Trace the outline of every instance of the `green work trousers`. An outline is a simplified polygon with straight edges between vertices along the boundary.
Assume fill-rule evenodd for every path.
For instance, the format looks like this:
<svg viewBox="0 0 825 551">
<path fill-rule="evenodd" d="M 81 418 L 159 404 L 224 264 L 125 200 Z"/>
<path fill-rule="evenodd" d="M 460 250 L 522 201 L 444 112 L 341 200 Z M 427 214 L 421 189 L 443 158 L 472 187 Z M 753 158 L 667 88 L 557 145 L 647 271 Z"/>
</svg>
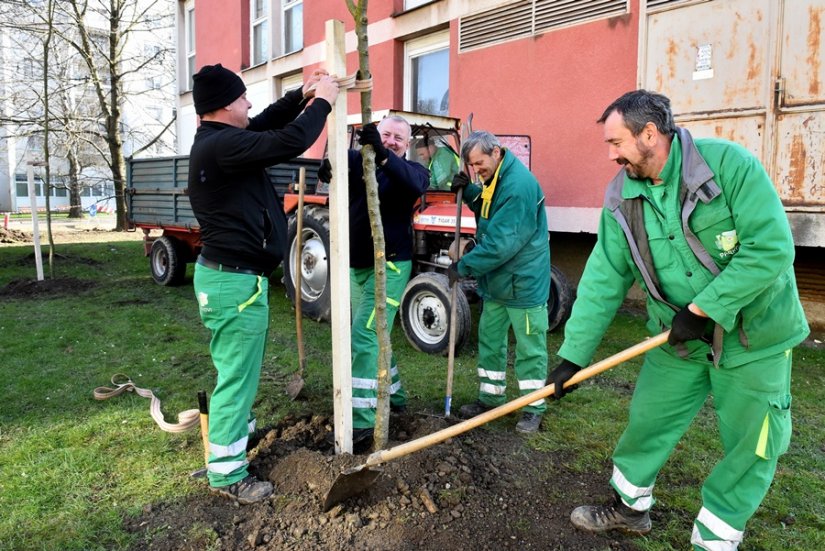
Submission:
<svg viewBox="0 0 825 551">
<path fill-rule="evenodd" d="M 511 308 L 495 302 L 485 301 L 479 322 L 478 368 L 477 369 L 480 382 L 479 397 L 480 402 L 489 406 L 499 406 L 506 402 L 506 373 L 509 332 L 511 326 L 516 338 L 515 374 L 519 385 L 519 395 L 525 395 L 545 386 L 547 377 L 547 355 L 546 334 L 548 330 L 548 316 L 546 304 L 529 308 Z M 546 409 L 545 399 L 540 399 L 523 407 L 524 411 L 542 415 Z"/>
<path fill-rule="evenodd" d="M 373 268 L 352 268 L 350 274 L 352 321 L 351 341 L 352 397 L 353 428 L 361 429 L 374 427 L 377 401 L 379 347 L 375 327 L 375 274 Z M 411 273 L 412 261 L 387 262 L 386 279 L 386 290 L 387 300 L 386 313 L 388 330 L 391 331 L 401 298 Z M 391 375 L 390 400 L 392 405 L 399 406 L 406 404 L 406 393 L 401 384 L 397 363 L 393 353 L 391 360 Z"/>
<path fill-rule="evenodd" d="M 244 478 L 248 475 L 246 453 L 248 434 L 254 430 L 254 417 L 251 410 L 257 392 L 269 321 L 268 292 L 268 279 L 260 276 L 223 272 L 195 264 L 194 288 L 202 321 L 211 333 L 210 350 L 213 363 L 217 371 L 217 383 L 210 400 L 209 423 L 209 460 L 207 472 L 210 485 L 216 487 L 227 486 Z"/>
<path fill-rule="evenodd" d="M 611 484 L 631 508 L 642 511 L 649 509 L 654 503 L 652 492 L 656 476 L 711 392 L 724 453 L 702 486 L 702 507 L 695 521 L 691 543 L 698 549 L 736 549 L 742 538 L 746 522 L 754 513 L 766 494 L 774 476 L 778 457 L 787 450 L 791 436 L 790 397 L 790 380 L 792 357 L 790 350 L 732 368 L 714 368 L 712 362 L 678 359 L 659 348 L 648 353 L 638 378 L 630 409 L 629 423 L 613 452 L 614 469 Z"/>
</svg>

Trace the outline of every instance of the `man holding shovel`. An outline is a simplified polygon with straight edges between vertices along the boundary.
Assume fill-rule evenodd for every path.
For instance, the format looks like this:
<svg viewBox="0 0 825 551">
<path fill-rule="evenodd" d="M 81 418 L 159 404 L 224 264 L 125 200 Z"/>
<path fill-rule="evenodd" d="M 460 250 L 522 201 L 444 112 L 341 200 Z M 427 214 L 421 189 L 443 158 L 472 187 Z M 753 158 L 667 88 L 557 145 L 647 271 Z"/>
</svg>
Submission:
<svg viewBox="0 0 825 551">
<path fill-rule="evenodd" d="M 348 157 L 350 248 L 350 281 L 352 312 L 351 353 L 352 377 L 353 453 L 361 453 L 369 449 L 373 441 L 377 402 L 379 346 L 374 321 L 375 290 L 374 247 L 367 203 L 367 192 L 364 178 L 362 156 L 358 150 L 349 150 Z M 413 249 L 412 216 L 415 203 L 426 190 L 429 183 L 429 172 L 420 164 L 404 158 L 411 141 L 411 126 L 402 116 L 393 115 L 382 120 L 378 125 L 368 123 L 360 130 L 359 138 L 361 145 L 371 145 L 375 153 L 376 171 L 381 218 L 385 240 L 386 262 L 387 326 L 391 330 L 403 292 L 411 274 Z M 393 355 L 390 368 L 391 373 L 390 406 L 394 412 L 406 409 L 406 395 L 402 387 L 397 364 Z M 331 177 L 330 161 L 326 160 L 319 171 L 319 179 L 328 182 Z"/>
<path fill-rule="evenodd" d="M 577 507 L 570 516 L 575 527 L 590 531 L 617 529 L 644 534 L 652 529 L 649 514 L 657 474 L 711 392 L 725 454 L 702 485 L 702 504 L 694 523 L 691 542 L 695 549 L 734 550 L 740 545 L 746 524 L 766 495 L 780 455 L 787 450 L 791 434 L 790 385 L 792 350 L 809 332 L 799 299 L 793 270 L 794 246 L 787 218 L 775 188 L 759 161 L 745 148 L 721 139 L 694 139 L 688 131 L 675 125 L 667 97 L 639 89 L 624 95 L 611 104 L 600 117 L 610 158 L 623 167 L 608 186 L 596 244 L 584 271 L 559 354 L 563 360 L 550 376 L 558 399 L 564 395 L 563 383 L 589 361 L 634 280 L 647 294 L 648 329 L 653 335 L 670 326 L 669 345 L 648 351 L 636 384 L 627 426 L 614 451 L 611 483 L 616 495 L 612 505 Z"/>
<path fill-rule="evenodd" d="M 191 150 L 188 184 L 191 207 L 201 227 L 202 251 L 195 266 L 194 287 L 202 321 L 211 332 L 210 351 L 217 373 L 217 383 L 210 403 L 208 477 L 211 491 L 246 505 L 266 499 L 274 491 L 271 484 L 248 474 L 246 456 L 248 435 L 255 429 L 251 410 L 257 391 L 269 323 L 268 278 L 284 257 L 287 224 L 283 210 L 264 168 L 299 156 L 319 137 L 338 92 L 338 83 L 323 71 L 314 72 L 302 89 L 292 91 L 251 119 L 247 117 L 251 104 L 246 97 L 246 86 L 235 73 L 218 64 L 204 66 L 193 77 L 193 100 L 200 122 Z"/>
<path fill-rule="evenodd" d="M 473 417 L 505 403 L 507 352 L 509 331 L 512 326 L 516 339 L 515 373 L 519 384 L 519 394 L 524 395 L 545 386 L 547 374 L 547 354 L 546 335 L 548 328 L 547 304 L 550 286 L 550 255 L 544 195 L 536 179 L 513 153 L 504 149 L 494 135 L 485 131 L 475 131 L 462 144 L 461 157 L 482 184 L 471 184 L 467 173 L 461 172 L 454 177 L 451 189 L 456 193 L 463 189 L 463 199 L 475 214 L 477 223 L 476 246 L 448 268 L 451 286 L 462 276 L 474 276 L 478 283 L 478 291 L 484 301 L 479 326 L 478 374 L 480 381 L 478 401 L 460 407 L 461 417 Z M 546 405 L 543 398 L 528 404 L 515 428 L 518 432 L 531 433 L 538 430 Z"/>
</svg>

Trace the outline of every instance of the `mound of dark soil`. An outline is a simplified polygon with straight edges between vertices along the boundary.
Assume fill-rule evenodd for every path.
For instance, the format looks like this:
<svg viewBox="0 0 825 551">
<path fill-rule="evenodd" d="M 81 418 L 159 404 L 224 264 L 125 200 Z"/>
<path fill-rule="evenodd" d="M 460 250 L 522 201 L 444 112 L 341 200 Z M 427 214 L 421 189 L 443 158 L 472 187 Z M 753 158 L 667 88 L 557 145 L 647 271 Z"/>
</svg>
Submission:
<svg viewBox="0 0 825 551">
<path fill-rule="evenodd" d="M 41 281 L 34 279 L 27 279 L 13 280 L 4 287 L 0 288 L 0 296 L 13 298 L 32 299 L 64 295 L 73 295 L 87 291 L 98 284 L 93 281 L 66 277 L 66 278 L 45 279 Z"/>
<path fill-rule="evenodd" d="M 146 509 L 140 517 L 125 519 L 126 529 L 141 535 L 133 549 L 174 550 L 217 549 L 224 551 L 259 549 L 338 550 L 361 549 L 378 550 L 537 549 L 582 550 L 635 548 L 629 538 L 599 536 L 577 531 L 569 524 L 569 512 L 577 505 L 605 499 L 607 484 L 600 476 L 591 481 L 566 473 L 562 457 L 533 450 L 514 432 L 481 428 L 443 443 L 385 463 L 381 476 L 361 493 L 323 513 L 320 509 L 325 495 L 344 468 L 363 464 L 367 456 L 334 455 L 324 438 L 331 429 L 329 418 L 316 417 L 290 420 L 269 432 L 250 453 L 251 472 L 274 483 L 277 493 L 267 502 L 244 507 L 204 492 L 190 502 L 158 504 Z M 447 427 L 447 421 L 435 417 L 406 415 L 392 418 L 391 446 Z"/>
</svg>

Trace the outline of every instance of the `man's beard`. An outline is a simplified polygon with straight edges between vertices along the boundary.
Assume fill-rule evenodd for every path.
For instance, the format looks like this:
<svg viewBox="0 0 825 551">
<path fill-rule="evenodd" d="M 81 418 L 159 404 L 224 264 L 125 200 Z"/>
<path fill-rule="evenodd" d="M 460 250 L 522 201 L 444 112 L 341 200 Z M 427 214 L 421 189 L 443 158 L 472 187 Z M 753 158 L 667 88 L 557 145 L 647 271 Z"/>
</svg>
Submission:
<svg viewBox="0 0 825 551">
<path fill-rule="evenodd" d="M 652 178 L 657 175 L 648 174 L 648 169 L 651 160 L 654 156 L 654 152 L 652 148 L 637 143 L 637 148 L 640 154 L 640 160 L 636 163 L 632 163 L 625 159 L 618 161 L 625 169 L 628 175 L 632 178 L 637 179 Z"/>
</svg>

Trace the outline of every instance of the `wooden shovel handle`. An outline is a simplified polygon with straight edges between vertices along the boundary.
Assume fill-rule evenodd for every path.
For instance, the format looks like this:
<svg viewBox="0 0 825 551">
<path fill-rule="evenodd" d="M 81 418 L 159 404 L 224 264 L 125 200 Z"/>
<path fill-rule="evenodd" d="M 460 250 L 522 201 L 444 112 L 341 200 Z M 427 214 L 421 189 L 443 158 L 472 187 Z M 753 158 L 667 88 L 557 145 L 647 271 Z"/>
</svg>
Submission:
<svg viewBox="0 0 825 551">
<path fill-rule="evenodd" d="M 364 466 L 374 466 L 403 456 L 439 443 L 503 416 L 523 407 L 535 401 L 551 395 L 555 392 L 555 384 L 550 384 L 542 388 L 467 420 L 434 433 L 386 450 L 380 450 L 371 454 L 368 458 Z M 669 330 L 644 341 L 579 371 L 564 384 L 565 388 L 576 384 L 661 345 L 667 342 Z"/>
<path fill-rule="evenodd" d="M 448 363 L 445 405 L 445 415 L 449 417 L 451 406 L 452 392 L 454 373 L 455 348 L 457 325 L 457 299 L 459 283 L 457 280 L 451 287 L 451 297 L 449 327 L 448 356 Z M 462 199 L 463 189 L 459 189 L 456 195 L 457 210 L 454 243 L 456 250 L 456 262 L 461 259 L 461 247 L 459 242 L 461 234 Z"/>
<path fill-rule="evenodd" d="M 306 174 L 305 167 L 301 167 L 299 171 L 298 194 L 298 202 L 296 214 L 296 243 L 295 276 L 294 281 L 297 343 L 299 360 L 299 370 L 302 374 L 305 364 L 305 357 L 302 322 L 302 258 L 303 226 L 305 182 Z"/>
</svg>

